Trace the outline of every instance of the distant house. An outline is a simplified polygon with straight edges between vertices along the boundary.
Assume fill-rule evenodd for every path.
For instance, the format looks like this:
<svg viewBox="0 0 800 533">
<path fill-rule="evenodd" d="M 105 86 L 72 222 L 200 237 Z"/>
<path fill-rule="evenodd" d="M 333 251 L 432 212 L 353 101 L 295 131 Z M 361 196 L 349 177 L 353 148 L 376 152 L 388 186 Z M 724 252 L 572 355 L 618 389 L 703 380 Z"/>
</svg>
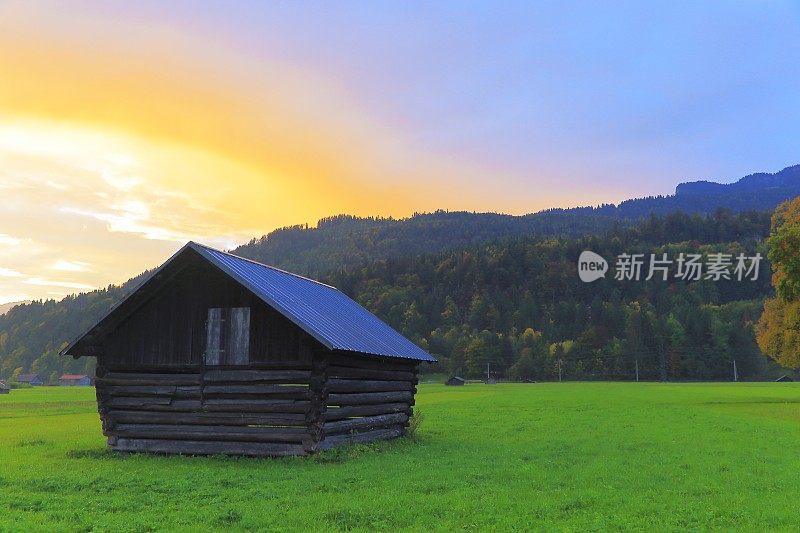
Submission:
<svg viewBox="0 0 800 533">
<path fill-rule="evenodd" d="M 496 378 L 494 377 L 489 377 L 483 382 L 486 384 L 491 384 L 489 385 L 497 384 L 498 382 Z"/>
<path fill-rule="evenodd" d="M 25 383 L 34 386 L 39 386 L 44 384 L 43 380 L 36 374 L 20 374 L 17 379 L 17 382 L 21 383 Z"/>
<path fill-rule="evenodd" d="M 454 376 L 447 380 L 445 384 L 449 386 L 462 386 L 466 383 L 465 379 L 457 376 Z"/>
<path fill-rule="evenodd" d="M 64 374 L 59 379 L 59 386 L 89 386 L 92 384 L 91 379 L 88 375 L 68 374 Z"/>
<path fill-rule="evenodd" d="M 0 394 L 6 394 L 10 393 L 11 387 L 4 381 L 0 381 Z"/>
<path fill-rule="evenodd" d="M 779 382 L 792 382 L 794 381 L 791 376 L 785 375 L 783 375 L 774 381 Z"/>
</svg>

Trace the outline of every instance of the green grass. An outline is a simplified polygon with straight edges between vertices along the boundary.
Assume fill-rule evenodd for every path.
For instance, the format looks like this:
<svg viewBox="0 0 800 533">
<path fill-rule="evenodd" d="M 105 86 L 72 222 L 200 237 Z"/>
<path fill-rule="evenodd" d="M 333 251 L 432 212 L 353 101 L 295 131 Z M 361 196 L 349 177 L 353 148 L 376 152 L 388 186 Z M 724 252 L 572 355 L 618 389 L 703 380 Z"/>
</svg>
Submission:
<svg viewBox="0 0 800 533">
<path fill-rule="evenodd" d="M 320 530 L 624 530 L 798 530 L 800 521 L 800 384 L 672 384 L 558 383 L 518 385 L 419 386 L 418 407 L 426 415 L 418 439 L 349 448 L 310 458 L 264 459 L 119 455 L 106 451 L 91 389 L 43 388 L 16 391 L 0 397 L 0 530 L 188 530 L 209 529 Z"/>
</svg>

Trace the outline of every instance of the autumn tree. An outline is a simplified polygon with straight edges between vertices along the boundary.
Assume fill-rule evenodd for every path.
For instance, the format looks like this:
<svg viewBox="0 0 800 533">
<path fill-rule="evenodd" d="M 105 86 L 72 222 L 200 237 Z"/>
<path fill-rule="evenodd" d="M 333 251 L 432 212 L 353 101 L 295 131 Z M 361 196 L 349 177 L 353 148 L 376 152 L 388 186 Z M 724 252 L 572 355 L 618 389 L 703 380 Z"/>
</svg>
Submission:
<svg viewBox="0 0 800 533">
<path fill-rule="evenodd" d="M 791 201 L 781 204 L 776 210 L 772 218 L 771 234 L 767 241 L 769 251 L 768 256 L 771 262 L 773 270 L 772 282 L 777 295 L 765 302 L 763 313 L 756 327 L 756 339 L 761 350 L 783 366 L 793 368 L 800 368 L 800 196 Z"/>
</svg>

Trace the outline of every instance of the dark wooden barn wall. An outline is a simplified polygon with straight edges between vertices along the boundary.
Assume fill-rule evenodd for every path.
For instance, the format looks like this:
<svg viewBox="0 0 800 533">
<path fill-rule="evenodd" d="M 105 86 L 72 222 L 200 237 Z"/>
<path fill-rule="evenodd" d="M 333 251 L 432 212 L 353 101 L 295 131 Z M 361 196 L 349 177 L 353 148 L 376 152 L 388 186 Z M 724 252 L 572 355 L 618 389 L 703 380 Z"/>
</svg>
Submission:
<svg viewBox="0 0 800 533">
<path fill-rule="evenodd" d="M 236 282 L 213 267 L 199 259 L 190 263 L 157 293 L 134 312 L 106 337 L 98 363 L 107 367 L 140 367 L 199 366 L 205 348 L 206 336 L 205 325 L 209 308 L 224 307 L 250 307 L 250 361 L 254 363 L 266 362 L 305 361 L 310 363 L 312 350 L 320 346 L 318 342 Z"/>
<path fill-rule="evenodd" d="M 411 417 L 417 381 L 417 363 L 351 356 L 318 351 L 310 363 L 274 363 L 271 369 L 208 369 L 195 371 L 156 371 L 150 367 L 112 371 L 98 366 L 97 397 L 103 430 L 111 447 L 116 450 L 195 454 L 232 454 L 257 456 L 302 455 L 351 443 L 393 438 L 403 435 Z"/>
<path fill-rule="evenodd" d="M 367 442 L 398 437 L 404 434 L 411 418 L 418 379 L 417 369 L 418 362 L 399 359 L 368 357 L 334 353 L 325 358 L 324 374 L 325 382 L 323 398 L 321 437 L 318 449 L 323 450 L 346 444 Z"/>
<path fill-rule="evenodd" d="M 154 371 L 151 367 L 128 371 L 109 371 L 99 366 L 96 390 L 103 431 L 111 448 L 121 451 L 138 451 L 193 454 L 229 454 L 259 456 L 300 455 L 313 451 L 317 445 L 309 426 L 312 393 L 311 389 L 312 369 L 309 363 L 276 363 L 272 369 L 210 369 L 178 372 Z"/>
</svg>

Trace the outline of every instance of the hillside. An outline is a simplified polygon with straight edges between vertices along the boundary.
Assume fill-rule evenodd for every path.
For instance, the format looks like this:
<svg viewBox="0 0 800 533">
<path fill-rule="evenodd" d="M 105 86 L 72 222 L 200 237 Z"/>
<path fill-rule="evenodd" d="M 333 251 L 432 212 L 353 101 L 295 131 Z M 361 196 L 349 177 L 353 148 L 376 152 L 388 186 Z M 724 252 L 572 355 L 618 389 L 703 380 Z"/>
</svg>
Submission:
<svg viewBox="0 0 800 533">
<path fill-rule="evenodd" d="M 574 267 L 574 250 L 595 242 L 589 235 L 602 237 L 599 243 L 610 247 L 610 240 L 627 234 L 630 243 L 688 243 L 681 246 L 724 245 L 737 242 L 757 242 L 768 233 L 769 213 L 781 200 L 800 195 L 800 167 L 794 166 L 774 174 L 753 174 L 730 184 L 695 182 L 678 185 L 675 195 L 628 200 L 616 205 L 545 211 L 524 216 L 437 211 L 400 220 L 341 216 L 322 219 L 316 228 L 301 226 L 280 229 L 233 250 L 236 254 L 337 284 L 381 317 L 442 356 L 447 370 L 459 370 L 463 344 L 484 330 L 509 340 L 513 328 L 518 336 L 529 327 L 542 332 L 549 320 L 559 324 L 562 332 L 546 332 L 549 343 L 578 339 L 590 324 L 576 325 L 563 331 L 570 319 L 562 310 L 537 308 L 528 322 L 510 319 L 529 303 L 520 297 L 526 292 L 538 296 L 552 289 L 555 277 L 529 271 L 534 258 L 553 253 L 552 263 L 570 274 Z M 55 301 L 37 302 L 19 306 L 0 318 L 0 378 L 10 377 L 17 368 L 49 376 L 65 371 L 90 370 L 92 361 L 76 361 L 56 356 L 59 348 L 86 328 L 141 280 L 141 275 L 121 285 Z M 746 294 L 720 295 L 716 286 L 689 299 L 694 306 L 708 303 L 726 305 L 735 301 L 751 300 L 744 321 L 752 320 L 769 289 L 766 282 Z M 456 303 L 461 323 L 450 333 L 463 340 L 462 345 L 438 344 L 441 308 L 448 295 Z M 501 322 L 470 319 L 472 299 L 479 295 L 477 302 L 501 300 L 503 308 Z M 482 266 L 467 278 L 458 278 L 458 266 L 465 257 L 484 257 Z M 507 353 L 499 363 L 508 371 L 525 348 L 518 337 L 516 348 L 503 348 Z M 494 254 L 511 254 L 520 268 L 510 270 L 489 258 Z M 404 314 L 416 312 L 425 317 L 423 329 L 409 328 Z M 700 367 L 692 375 L 714 376 L 722 367 Z M 602 342 L 624 341 L 624 332 L 618 329 L 612 338 L 602 338 Z M 588 376 L 608 376 L 607 368 L 586 370 Z M 626 306 L 643 299 L 654 302 L 651 293 L 631 298 Z M 736 318 L 719 310 L 722 322 L 729 324 Z M 576 296 L 575 305 L 589 305 L 584 296 Z M 409 292 L 409 280 L 418 280 L 421 284 Z M 654 317 L 670 317 L 656 307 Z M 618 298 L 613 292 L 601 294 L 603 299 Z M 434 300 L 425 300 L 425 292 L 436 295 Z M 475 372 L 475 360 L 464 371 Z M 452 278 L 447 278 L 447 269 L 454 270 Z M 380 286 L 383 295 L 376 295 L 376 286 Z"/>
<path fill-rule="evenodd" d="M 478 376 L 489 362 L 506 376 L 553 378 L 555 359 L 563 359 L 572 375 L 587 379 L 630 378 L 633 358 L 639 357 L 642 377 L 655 378 L 665 374 L 671 379 L 717 379 L 727 375 L 731 358 L 737 356 L 742 376 L 758 376 L 766 365 L 754 342 L 750 324 L 759 315 L 762 299 L 770 293 L 768 265 L 763 264 L 760 281 L 750 283 L 712 282 L 615 285 L 607 280 L 583 285 L 575 274 L 577 254 L 588 248 L 610 257 L 622 250 L 708 252 L 715 249 L 754 251 L 769 230 L 769 213 L 719 214 L 711 216 L 676 214 L 648 219 L 629 228 L 614 228 L 600 236 L 550 238 L 524 237 L 507 238 L 435 253 L 372 261 L 361 267 L 337 271 L 320 279 L 334 284 L 415 341 L 427 347 L 443 361 L 438 370 Z M 49 376 L 65 371 L 91 370 L 92 359 L 76 361 L 56 355 L 60 347 L 81 332 L 138 282 L 138 278 L 128 284 L 54 301 L 19 306 L 0 319 L 0 378 L 10 377 L 17 368 Z"/>
<path fill-rule="evenodd" d="M 675 194 L 626 200 L 617 205 L 548 210 L 521 216 L 491 213 L 448 212 L 444 211 L 416 215 L 405 219 L 363 218 L 343 215 L 321 219 L 316 227 L 296 226 L 279 229 L 236 249 L 235 253 L 290 270 L 317 277 L 341 269 L 362 265 L 373 260 L 430 253 L 482 243 L 501 238 L 525 236 L 538 237 L 550 236 L 577 237 L 589 234 L 601 234 L 616 225 L 627 226 L 651 215 L 662 216 L 679 211 L 690 214 L 712 214 L 719 209 L 727 209 L 734 213 L 749 211 L 772 211 L 780 202 L 800 195 L 800 164 L 773 174 L 760 173 L 744 177 L 734 183 L 723 184 L 700 181 L 678 184 Z"/>
</svg>

